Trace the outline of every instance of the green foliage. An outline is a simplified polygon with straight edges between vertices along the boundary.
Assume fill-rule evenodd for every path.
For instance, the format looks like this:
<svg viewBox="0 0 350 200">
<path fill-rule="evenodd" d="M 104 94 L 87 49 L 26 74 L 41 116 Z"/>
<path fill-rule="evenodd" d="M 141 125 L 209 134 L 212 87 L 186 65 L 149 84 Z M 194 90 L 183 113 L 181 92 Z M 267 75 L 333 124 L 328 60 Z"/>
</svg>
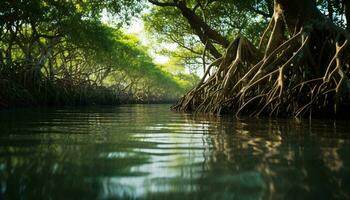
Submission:
<svg viewBox="0 0 350 200">
<path fill-rule="evenodd" d="M 185 2 L 186 7 L 198 17 L 207 25 L 222 36 L 231 41 L 239 35 L 244 35 L 257 46 L 263 33 L 273 13 L 273 0 L 185 0 L 181 1 L 171 0 L 157 0 L 156 2 L 164 3 Z M 201 58 L 204 50 L 205 42 L 200 40 L 200 35 L 189 23 L 193 18 L 186 18 L 180 7 L 176 5 L 170 6 L 165 6 L 153 4 L 149 13 L 144 16 L 145 25 L 149 33 L 160 42 L 170 42 L 178 44 L 179 50 L 175 51 L 162 50 L 170 55 L 181 58 L 188 68 L 201 68 L 202 64 Z M 331 0 L 316 0 L 315 2 L 320 10 L 324 14 L 332 21 L 341 27 L 346 28 L 346 18 L 350 20 L 350 9 L 346 12 L 346 5 L 347 1 Z M 224 50 L 220 45 L 215 46 L 222 54 Z M 211 61 L 213 60 L 209 54 L 207 60 Z M 346 29 L 350 30 L 350 26 L 348 24 Z"/>
<path fill-rule="evenodd" d="M 139 13 L 143 5 L 139 0 L 112 0 L 62 1 L 48 0 L 14 1 L 6 0 L 0 2 L 0 87 L 3 88 L 0 98 L 0 107 L 12 104 L 20 104 L 13 101 L 18 95 L 24 98 L 21 102 L 32 102 L 40 104 L 70 105 L 116 103 L 127 100 L 140 102 L 172 100 L 179 97 L 184 91 L 183 85 L 188 83 L 179 81 L 173 74 L 166 72 L 154 64 L 152 59 L 148 54 L 148 49 L 142 46 L 136 37 L 124 34 L 118 27 L 112 28 L 102 23 L 102 13 L 112 13 L 122 23 L 127 23 L 130 17 Z"/>
<path fill-rule="evenodd" d="M 247 36 L 252 41 L 257 44 L 262 33 L 268 21 L 255 12 L 248 8 L 260 9 L 263 12 L 269 12 L 267 5 L 251 0 L 247 1 L 217 0 L 202 0 L 200 1 L 188 0 L 186 5 L 192 10 L 195 10 L 195 14 L 198 16 L 210 27 L 226 38 L 231 41 L 240 34 Z M 201 59 L 205 45 L 201 43 L 197 34 L 190 26 L 186 18 L 183 17 L 179 9 L 175 7 L 167 7 L 153 6 L 150 12 L 143 17 L 144 19 L 146 29 L 158 42 L 175 43 L 179 46 L 179 51 L 171 52 L 165 50 L 164 52 L 181 59 L 190 69 L 198 69 L 202 67 L 202 61 Z M 216 44 L 216 46 L 222 53 L 225 49 Z M 211 60 L 210 55 L 207 59 Z"/>
<path fill-rule="evenodd" d="M 345 28 L 345 17 L 343 1 L 344 2 L 347 0 L 342 1 L 338 0 L 316 0 L 316 3 L 321 12 L 324 14 L 336 24 L 341 27 Z"/>
<path fill-rule="evenodd" d="M 140 101 L 152 101 L 173 100 L 177 98 L 186 91 L 189 90 L 192 85 L 190 81 L 194 81 L 189 79 L 182 79 L 179 75 L 170 73 L 169 71 L 164 70 L 164 68 L 153 63 L 152 58 L 147 53 L 148 49 L 140 44 L 140 43 L 135 37 L 123 35 L 119 41 L 125 47 L 123 51 L 124 53 L 122 59 L 116 58 L 112 58 L 107 60 L 116 63 L 120 60 L 128 61 L 126 63 L 122 63 L 118 66 L 114 66 L 112 74 L 108 77 L 106 77 L 108 83 L 115 88 L 119 88 L 124 94 L 130 94 Z M 117 77 L 120 78 L 124 75 L 124 80 L 119 82 L 115 81 Z M 127 65 L 127 67 L 123 67 L 123 65 Z"/>
</svg>

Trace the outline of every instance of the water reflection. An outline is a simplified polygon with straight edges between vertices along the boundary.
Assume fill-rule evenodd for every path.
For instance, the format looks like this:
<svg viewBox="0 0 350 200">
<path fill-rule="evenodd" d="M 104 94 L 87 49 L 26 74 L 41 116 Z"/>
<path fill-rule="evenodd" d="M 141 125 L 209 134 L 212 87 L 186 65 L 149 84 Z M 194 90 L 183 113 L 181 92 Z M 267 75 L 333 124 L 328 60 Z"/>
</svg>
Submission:
<svg viewBox="0 0 350 200">
<path fill-rule="evenodd" d="M 26 109 L 0 112 L 0 193 L 4 199 L 118 199 L 122 198 L 139 199 L 257 199 L 342 199 L 350 198 L 349 136 L 347 122 L 322 121 L 268 120 L 242 119 L 238 120 L 226 117 L 195 116 L 170 112 L 167 105 L 135 105 L 116 107 L 96 107 L 85 109 Z"/>
<path fill-rule="evenodd" d="M 349 156 L 349 136 L 347 131 L 347 121 L 335 122 L 315 120 L 311 123 L 307 121 L 281 120 L 258 120 L 252 121 L 252 119 L 233 120 L 229 118 L 214 118 L 209 121 L 213 125 L 209 127 L 209 136 L 213 145 L 210 165 L 212 169 L 207 174 L 214 173 L 208 179 L 213 181 L 213 177 L 221 177 L 215 172 L 222 171 L 222 177 L 229 176 L 239 180 L 238 185 L 250 190 L 254 188 L 261 190 L 257 197 L 276 199 L 348 199 L 350 192 Z M 241 192 L 237 189 L 237 185 L 232 183 L 232 179 L 222 179 L 220 183 L 225 190 L 232 192 L 232 197 Z M 205 117 L 200 118 L 196 117 L 194 123 L 202 121 Z M 217 166 L 226 167 L 217 171 Z M 250 177 L 253 173 L 255 178 Z"/>
</svg>

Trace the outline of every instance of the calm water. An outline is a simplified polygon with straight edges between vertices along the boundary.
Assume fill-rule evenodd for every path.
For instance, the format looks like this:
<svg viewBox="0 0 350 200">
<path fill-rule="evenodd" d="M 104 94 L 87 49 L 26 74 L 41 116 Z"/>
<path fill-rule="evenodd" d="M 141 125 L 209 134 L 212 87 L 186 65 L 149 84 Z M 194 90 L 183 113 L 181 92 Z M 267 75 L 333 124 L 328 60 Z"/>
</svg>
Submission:
<svg viewBox="0 0 350 200">
<path fill-rule="evenodd" d="M 279 120 L 235 119 L 231 117 L 211 118 L 170 112 L 169 105 L 131 105 L 133 106 L 80 108 L 68 109 L 25 109 L 0 112 L 0 199 L 181 199 L 346 199 L 350 198 L 350 123 L 346 121 L 326 121 L 316 120 L 310 121 Z"/>
</svg>

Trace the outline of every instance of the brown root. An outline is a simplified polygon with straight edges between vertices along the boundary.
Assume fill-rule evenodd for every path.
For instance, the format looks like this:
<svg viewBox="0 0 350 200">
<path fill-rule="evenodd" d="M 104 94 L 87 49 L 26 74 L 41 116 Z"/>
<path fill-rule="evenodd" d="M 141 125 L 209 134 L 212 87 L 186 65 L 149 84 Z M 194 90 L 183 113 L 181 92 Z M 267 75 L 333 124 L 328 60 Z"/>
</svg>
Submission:
<svg viewBox="0 0 350 200">
<path fill-rule="evenodd" d="M 278 17 L 273 19 L 263 35 L 261 44 L 266 43 L 268 32 L 270 36 L 264 52 L 258 50 L 245 38 L 240 36 L 231 43 L 224 56 L 213 63 L 207 70 L 214 66 L 217 67 L 215 73 L 209 77 L 207 72 L 199 84 L 176 104 L 172 108 L 179 111 L 188 111 L 214 113 L 218 114 L 229 113 L 238 115 L 242 113 L 254 116 L 266 115 L 273 116 L 285 115 L 298 117 L 306 115 L 328 113 L 339 114 L 346 108 L 350 108 L 349 102 L 350 98 L 350 74 L 349 63 L 350 59 L 349 48 L 349 33 L 340 29 L 328 22 L 313 22 L 303 26 L 289 38 L 282 41 L 283 21 Z"/>
</svg>

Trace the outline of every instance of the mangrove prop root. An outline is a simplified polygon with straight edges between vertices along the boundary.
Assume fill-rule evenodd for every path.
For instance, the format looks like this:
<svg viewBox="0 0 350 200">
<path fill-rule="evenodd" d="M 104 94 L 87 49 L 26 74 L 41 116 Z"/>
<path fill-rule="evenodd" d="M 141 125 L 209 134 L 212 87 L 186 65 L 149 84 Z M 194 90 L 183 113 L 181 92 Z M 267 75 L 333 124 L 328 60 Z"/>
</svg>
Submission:
<svg viewBox="0 0 350 200">
<path fill-rule="evenodd" d="M 273 116 L 309 116 L 313 113 L 330 113 L 336 114 L 349 107 L 350 93 L 350 68 L 349 33 L 326 21 L 322 23 L 313 23 L 303 26 L 288 39 L 282 40 L 280 36 L 282 29 L 282 22 L 277 18 L 272 20 L 262 37 L 258 49 L 246 38 L 242 36 L 237 37 L 228 47 L 223 57 L 216 60 L 210 65 L 198 85 L 189 92 L 172 107 L 173 110 L 222 114 L 222 113 L 241 114 L 256 116 L 264 115 Z M 213 66 L 217 70 L 210 76 L 209 71 Z M 265 50 L 262 50 L 262 44 L 268 40 Z"/>
</svg>

